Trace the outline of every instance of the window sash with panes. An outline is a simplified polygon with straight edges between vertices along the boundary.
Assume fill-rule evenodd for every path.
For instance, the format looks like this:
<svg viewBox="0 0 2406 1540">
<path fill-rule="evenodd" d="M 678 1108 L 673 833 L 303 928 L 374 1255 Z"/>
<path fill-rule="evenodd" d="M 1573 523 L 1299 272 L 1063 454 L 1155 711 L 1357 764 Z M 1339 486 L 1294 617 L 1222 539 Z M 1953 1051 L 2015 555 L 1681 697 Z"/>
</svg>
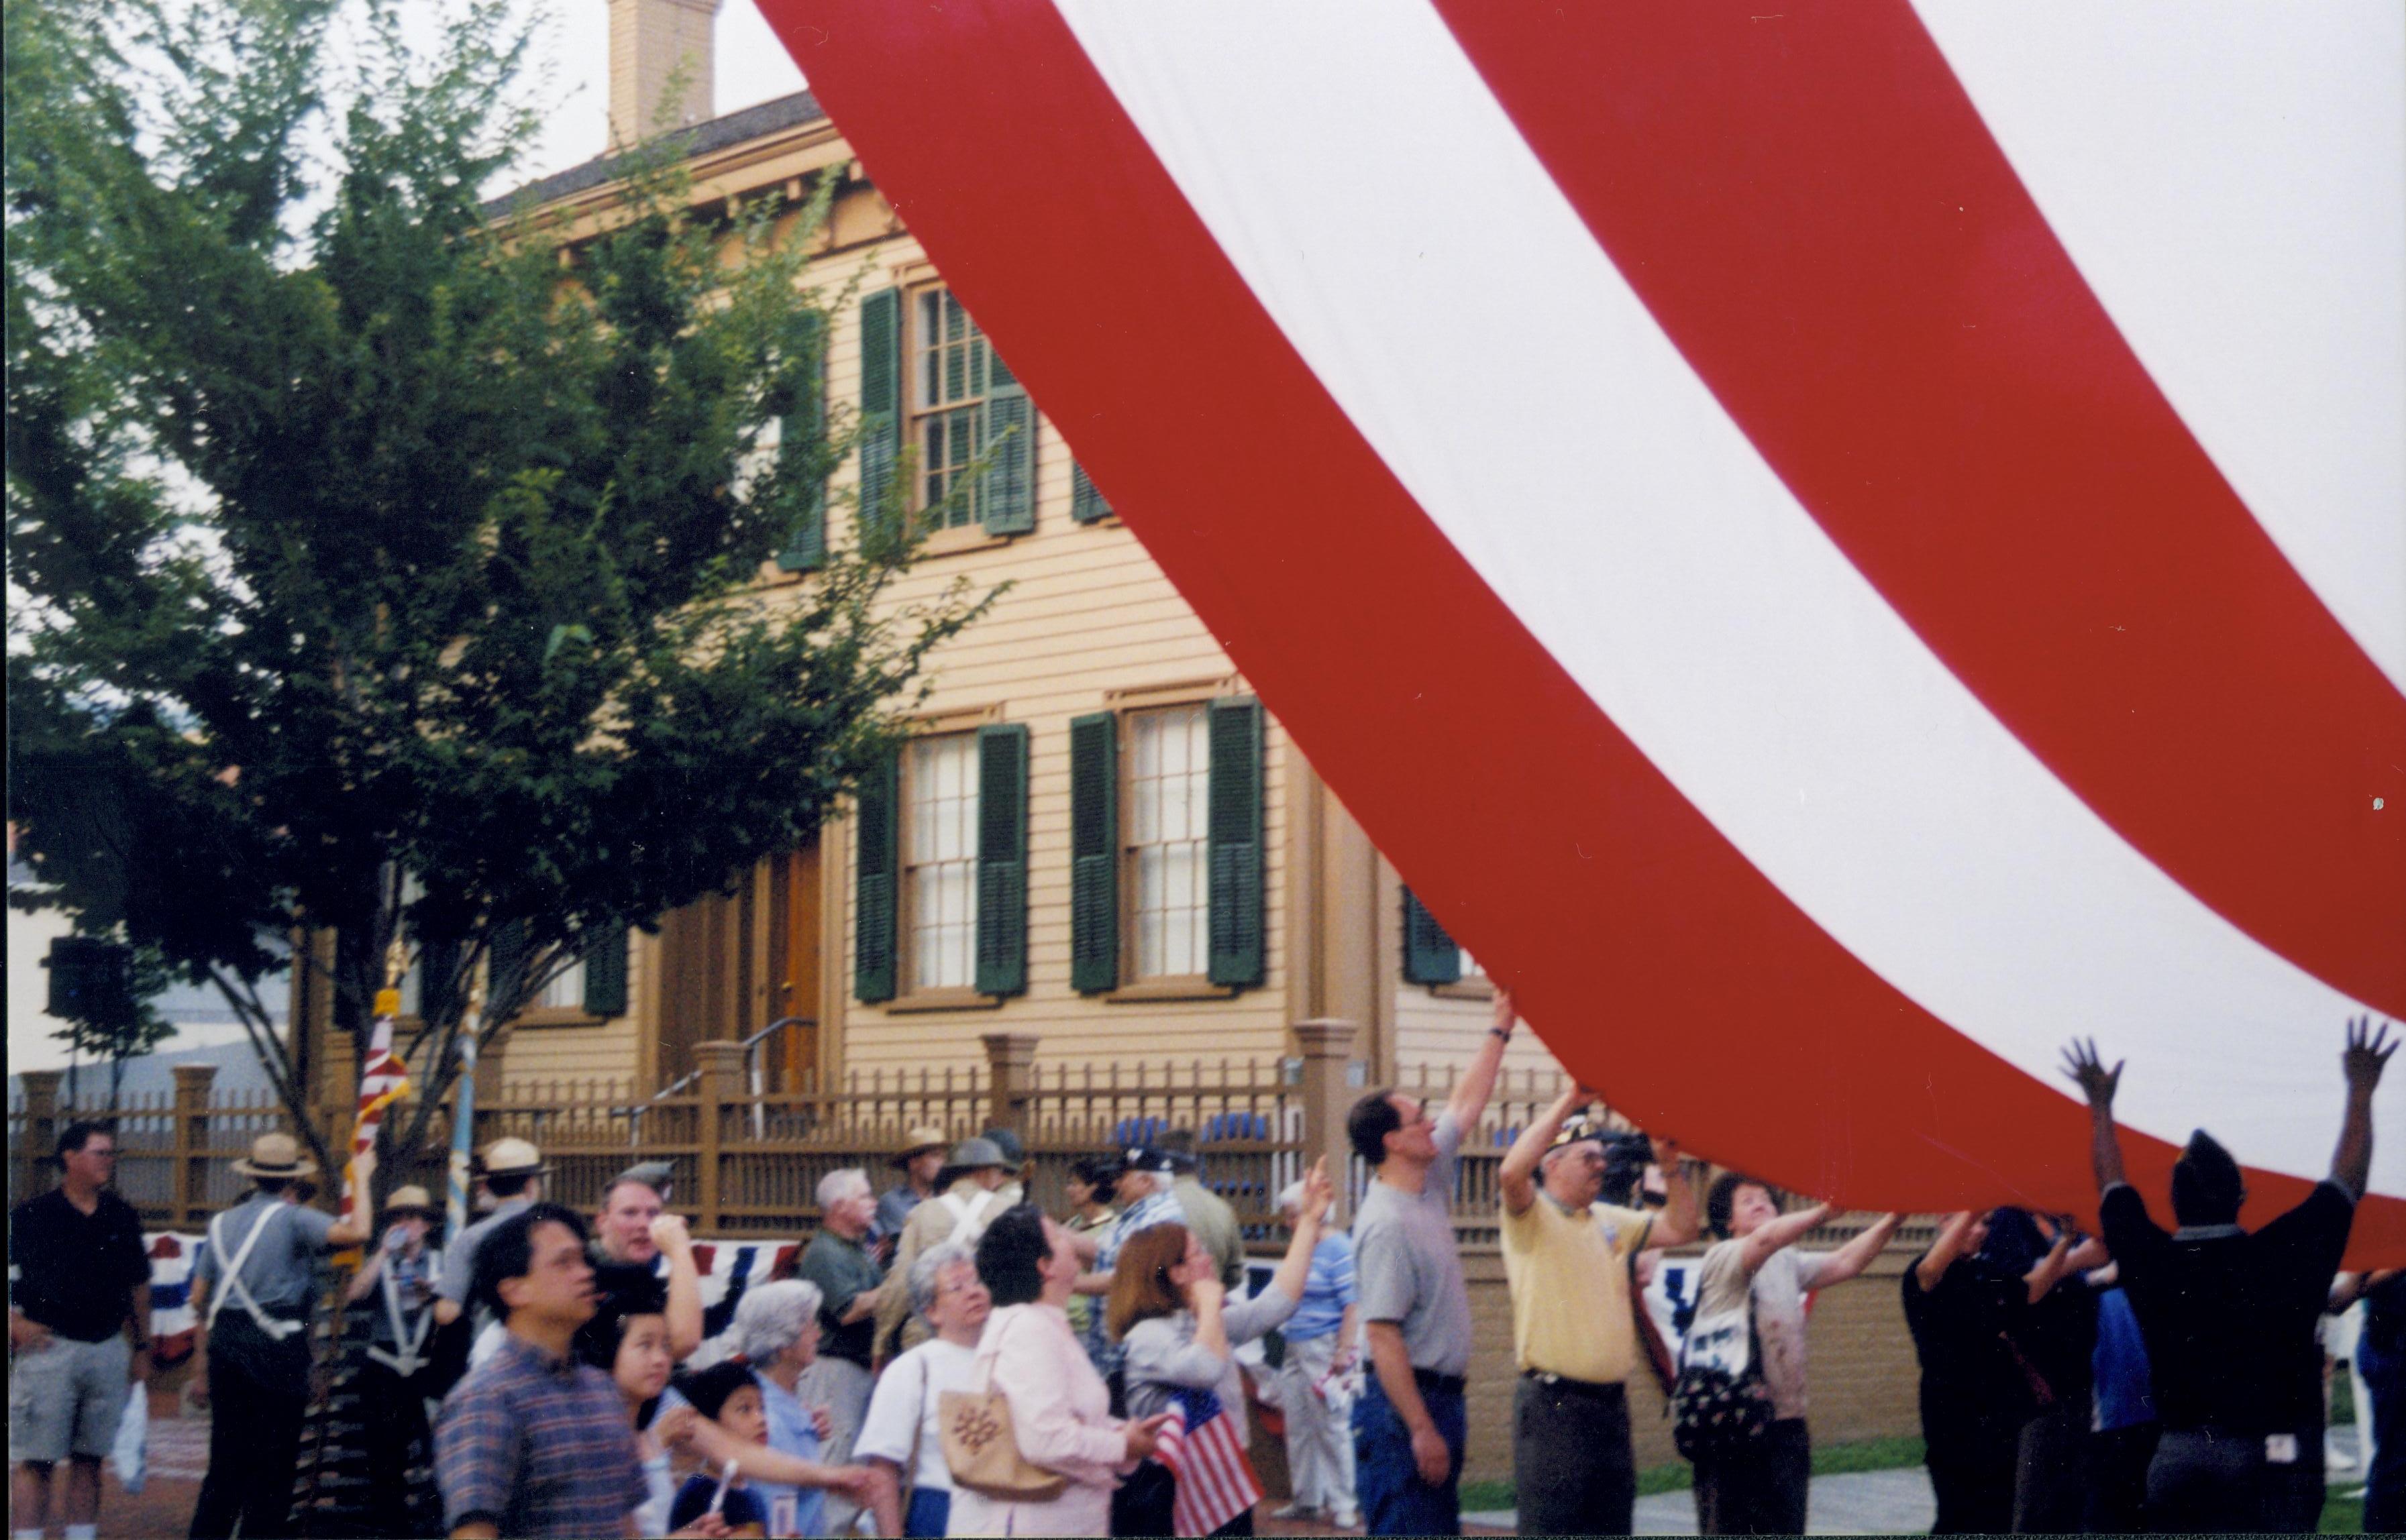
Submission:
<svg viewBox="0 0 2406 1540">
<path fill-rule="evenodd" d="M 978 738 L 967 732 L 916 740 L 907 747 L 904 778 L 906 948 L 911 989 L 922 990 L 974 987 L 977 949 L 980 812 Z"/>
<path fill-rule="evenodd" d="M 1209 970 L 1210 898 L 1208 845 L 1210 753 L 1208 706 L 1200 705 L 1135 713 L 1127 716 L 1125 890 L 1131 897 L 1128 942 L 1131 976 L 1139 980 L 1200 977 Z"/>
<path fill-rule="evenodd" d="M 913 442 L 919 447 L 919 505 L 930 529 L 958 528 L 980 523 L 982 488 L 966 473 L 988 445 L 986 398 L 995 381 L 992 351 L 980 327 L 947 288 L 930 288 L 915 294 L 913 334 Z M 958 489 L 958 502 L 946 507 L 943 501 Z"/>
<path fill-rule="evenodd" d="M 559 971 L 531 1004 L 531 1009 L 583 1012 L 586 1009 L 587 982 L 587 963 L 581 955 Z"/>
</svg>

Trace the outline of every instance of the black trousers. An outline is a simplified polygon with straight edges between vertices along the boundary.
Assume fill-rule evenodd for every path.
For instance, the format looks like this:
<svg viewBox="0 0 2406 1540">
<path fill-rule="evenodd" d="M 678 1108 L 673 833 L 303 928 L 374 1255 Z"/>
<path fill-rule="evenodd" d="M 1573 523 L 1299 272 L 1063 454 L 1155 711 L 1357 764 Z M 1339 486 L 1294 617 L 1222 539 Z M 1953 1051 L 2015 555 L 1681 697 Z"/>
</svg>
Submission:
<svg viewBox="0 0 2406 1540">
<path fill-rule="evenodd" d="M 1806 1517 L 1810 1474 L 1810 1447 L 1806 1420 L 1798 1418 L 1773 1420 L 1762 1438 L 1741 1455 L 1699 1461 L 1694 1467 L 1694 1495 L 1700 1534 L 1803 1534 Z"/>
<path fill-rule="evenodd" d="M 2167 1430 L 2161 1434 L 2148 1475 L 2146 1518 L 2149 1529 L 2160 1533 L 2313 1533 L 2317 1527 L 2326 1493 L 2321 1429 L 2297 1434 L 2296 1459 L 2277 1464 L 2268 1461 L 2264 1436 L 2209 1429 Z"/>
<path fill-rule="evenodd" d="M 221 1314 L 209 1340 L 208 1377 L 212 1403 L 209 1465 L 199 1494 L 190 1530 L 191 1540 L 229 1540 L 238 1521 L 244 1540 L 290 1535 L 296 1463 L 309 1393 L 311 1361 L 306 1331 L 296 1332 L 280 1343 L 272 1340 L 231 1307 Z"/>
<path fill-rule="evenodd" d="M 2013 1524 L 2018 1434 L 2014 1425 L 1969 1419 L 1935 1420 L 1925 1410 L 1926 1462 L 1936 1504 L 1932 1533 L 1983 1533 L 2009 1532 Z"/>
<path fill-rule="evenodd" d="M 2085 1394 L 2063 1399 L 2022 1426 L 2018 1438 L 2012 1528 L 2019 1533 L 2079 1533 L 2086 1519 L 2090 1486 L 2090 1398 Z"/>
<path fill-rule="evenodd" d="M 2091 1434 L 2090 1498 L 2085 1519 L 2085 1528 L 2091 1533 L 2136 1533 L 2144 1530 L 2148 1470 L 2160 1434 L 2159 1424 L 2150 1422 Z"/>
<path fill-rule="evenodd" d="M 431 1436 L 425 1411 L 426 1390 L 435 1377 L 430 1368 L 405 1379 L 383 1363 L 370 1359 L 360 1364 L 355 1382 L 366 1437 L 370 1515 L 376 1533 L 399 1537 L 429 1533 L 426 1518 L 439 1520 L 439 1501 L 433 1500 L 428 1476 L 432 1462 Z"/>
<path fill-rule="evenodd" d="M 1635 1476 L 1624 1386 L 1522 1376 L 1517 1382 L 1514 1415 L 1514 1457 L 1519 1532 L 1523 1534 L 1628 1534 L 1632 1532 Z"/>
</svg>

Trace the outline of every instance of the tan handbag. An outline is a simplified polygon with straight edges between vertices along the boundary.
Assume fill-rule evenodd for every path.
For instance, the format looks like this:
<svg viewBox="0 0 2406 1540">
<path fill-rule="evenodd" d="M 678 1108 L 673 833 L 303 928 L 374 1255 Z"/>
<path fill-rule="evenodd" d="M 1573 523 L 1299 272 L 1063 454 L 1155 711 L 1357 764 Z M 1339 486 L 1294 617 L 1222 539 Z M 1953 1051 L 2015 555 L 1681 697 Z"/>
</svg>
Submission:
<svg viewBox="0 0 2406 1540">
<path fill-rule="evenodd" d="M 1068 1478 L 1026 1460 L 1019 1449 L 1008 1398 L 992 1386 L 993 1361 L 989 1359 L 984 1387 L 974 1391 L 946 1391 L 940 1393 L 939 1411 L 942 1448 L 954 1485 L 989 1497 L 1008 1501 L 1044 1502 L 1059 1496 L 1069 1485 Z"/>
</svg>

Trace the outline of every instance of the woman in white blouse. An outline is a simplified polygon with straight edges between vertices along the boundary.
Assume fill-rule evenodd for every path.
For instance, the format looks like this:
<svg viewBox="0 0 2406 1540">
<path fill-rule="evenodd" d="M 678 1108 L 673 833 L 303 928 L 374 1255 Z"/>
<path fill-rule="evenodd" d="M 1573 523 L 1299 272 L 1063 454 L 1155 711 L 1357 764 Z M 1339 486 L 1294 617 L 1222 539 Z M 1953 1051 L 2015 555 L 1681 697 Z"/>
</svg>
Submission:
<svg viewBox="0 0 2406 1540">
<path fill-rule="evenodd" d="M 1155 1431 L 1167 1417 L 1124 1421 L 1109 1415 L 1109 1392 L 1070 1328 L 1065 1309 L 1082 1269 L 1068 1230 L 1024 1203 L 995 1218 L 976 1247 L 977 1268 L 995 1306 L 981 1336 L 971 1385 L 990 1385 L 1008 1400 L 1016 1442 L 1024 1458 L 1069 1479 L 1061 1494 L 1046 1501 L 1013 1500 L 956 1487 L 952 1498 L 948 1532 L 952 1535 L 1103 1535 L 1109 1533 L 1110 1497 L 1119 1479 L 1153 1450 Z"/>
<path fill-rule="evenodd" d="M 854 1457 L 869 1464 L 880 1476 L 871 1503 L 881 1535 L 941 1536 L 947 1533 L 952 1484 L 942 1448 L 939 1413 L 943 1392 L 970 1390 L 982 1331 L 991 1312 L 990 1294 L 977 1272 L 974 1252 L 967 1246 L 947 1241 L 920 1253 L 907 1278 L 913 1311 L 932 1327 L 936 1335 L 893 1360 L 878 1381 L 854 1446 Z M 900 1495 L 906 1482 L 911 1489 L 907 1510 Z"/>
</svg>

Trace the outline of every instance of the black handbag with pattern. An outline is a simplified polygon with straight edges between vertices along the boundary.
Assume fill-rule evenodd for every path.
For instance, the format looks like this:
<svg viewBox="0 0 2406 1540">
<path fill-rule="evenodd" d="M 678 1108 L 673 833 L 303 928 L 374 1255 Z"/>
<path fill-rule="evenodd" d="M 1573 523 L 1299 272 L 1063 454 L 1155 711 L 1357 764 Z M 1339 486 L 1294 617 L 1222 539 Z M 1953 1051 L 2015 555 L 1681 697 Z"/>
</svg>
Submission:
<svg viewBox="0 0 2406 1540">
<path fill-rule="evenodd" d="M 1678 1374 L 1670 1397 L 1675 1446 L 1680 1455 L 1692 1462 L 1728 1458 L 1763 1438 L 1773 1419 L 1773 1406 L 1763 1373 L 1751 1290 L 1744 1312 L 1730 1311 L 1694 1323 L 1682 1342 Z"/>
</svg>

